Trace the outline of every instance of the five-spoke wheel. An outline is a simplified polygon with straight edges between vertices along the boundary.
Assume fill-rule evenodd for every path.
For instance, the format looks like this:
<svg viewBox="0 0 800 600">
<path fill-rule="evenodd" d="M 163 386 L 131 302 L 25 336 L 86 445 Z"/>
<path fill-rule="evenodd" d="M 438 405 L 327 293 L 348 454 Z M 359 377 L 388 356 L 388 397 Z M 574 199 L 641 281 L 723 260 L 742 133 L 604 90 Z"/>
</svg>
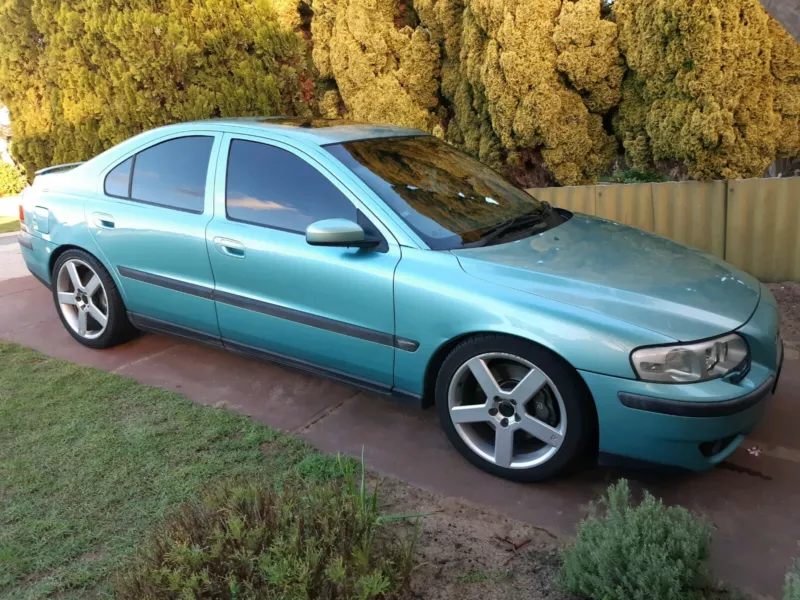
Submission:
<svg viewBox="0 0 800 600">
<path fill-rule="evenodd" d="M 108 323 L 108 301 L 105 289 L 97 273 L 86 263 L 79 259 L 71 259 L 64 262 L 59 269 L 56 279 L 57 296 L 60 310 L 67 324 L 80 336 L 90 340 L 100 337 L 105 330 Z"/>
<path fill-rule="evenodd" d="M 58 256 L 53 267 L 52 276 L 53 298 L 62 322 L 69 333 L 83 345 L 93 348 L 106 348 L 128 340 L 136 333 L 128 320 L 124 304 L 113 279 L 103 265 L 92 255 L 82 250 L 69 249 Z"/>
<path fill-rule="evenodd" d="M 498 335 L 480 335 L 463 342 L 452 351 L 443 365 L 437 381 L 436 402 L 442 424 L 454 444 L 471 462 L 492 473 L 517 480 L 532 481 L 546 478 L 562 470 L 578 456 L 586 446 L 590 424 L 587 412 L 586 393 L 572 368 L 551 353 L 529 341 Z"/>
<path fill-rule="evenodd" d="M 563 401 L 555 385 L 542 371 L 523 358 L 503 353 L 487 353 L 471 358 L 460 367 L 451 381 L 448 397 L 450 417 L 459 435 L 472 450 L 496 465 L 507 468 L 527 468 L 547 461 L 561 447 L 567 428 L 567 417 Z"/>
</svg>

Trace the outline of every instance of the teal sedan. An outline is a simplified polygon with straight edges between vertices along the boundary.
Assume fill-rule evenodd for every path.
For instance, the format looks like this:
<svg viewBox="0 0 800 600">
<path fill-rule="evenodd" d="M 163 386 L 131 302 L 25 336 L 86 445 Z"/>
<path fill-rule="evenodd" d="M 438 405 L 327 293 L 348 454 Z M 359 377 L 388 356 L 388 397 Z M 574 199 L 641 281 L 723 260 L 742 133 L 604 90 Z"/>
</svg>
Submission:
<svg viewBox="0 0 800 600">
<path fill-rule="evenodd" d="M 412 129 L 317 120 L 244 118 L 171 125 L 137 135 L 86 162 L 41 170 L 22 199 L 20 245 L 29 270 L 52 290 L 55 307 L 66 330 L 83 346 L 104 348 L 125 342 L 140 330 L 170 334 L 334 378 L 420 406 L 434 405 L 446 434 L 459 452 L 476 466 L 501 477 L 523 481 L 548 479 L 593 456 L 704 470 L 725 459 L 758 423 L 776 386 L 782 360 L 778 310 L 773 295 L 754 278 L 712 256 L 621 224 L 555 208 L 527 194 L 481 163 L 432 136 Z"/>
</svg>

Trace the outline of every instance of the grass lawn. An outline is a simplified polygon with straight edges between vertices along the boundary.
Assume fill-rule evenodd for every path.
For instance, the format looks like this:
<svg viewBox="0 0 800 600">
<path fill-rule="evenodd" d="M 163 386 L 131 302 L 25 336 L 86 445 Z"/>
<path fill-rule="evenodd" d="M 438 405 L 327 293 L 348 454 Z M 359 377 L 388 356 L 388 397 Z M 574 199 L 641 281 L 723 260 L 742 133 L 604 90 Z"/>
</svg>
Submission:
<svg viewBox="0 0 800 600">
<path fill-rule="evenodd" d="M 5 233 L 17 231 L 20 229 L 20 225 L 19 220 L 15 217 L 6 217 L 0 216 L 0 234 Z"/>
<path fill-rule="evenodd" d="M 336 472 L 336 458 L 316 453 L 305 444 L 229 411 L 197 405 L 173 392 L 152 388 L 113 374 L 56 360 L 16 345 L 0 342 L 0 597 L 7 599 L 38 598 L 58 593 L 60 599 L 106 596 L 108 577 L 116 566 L 169 510 L 217 480 L 235 478 L 268 484 L 293 472 L 322 480 Z"/>
</svg>

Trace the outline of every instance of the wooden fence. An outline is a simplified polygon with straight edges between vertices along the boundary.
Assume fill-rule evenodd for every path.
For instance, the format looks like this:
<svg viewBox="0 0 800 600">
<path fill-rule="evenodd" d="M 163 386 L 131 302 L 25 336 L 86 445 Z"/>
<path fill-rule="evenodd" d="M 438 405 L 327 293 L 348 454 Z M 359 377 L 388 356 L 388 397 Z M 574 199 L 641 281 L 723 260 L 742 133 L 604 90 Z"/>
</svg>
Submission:
<svg viewBox="0 0 800 600">
<path fill-rule="evenodd" d="M 644 184 L 621 184 L 552 188 L 536 188 L 528 191 L 537 197 L 572 211 L 595 215 L 646 230 L 713 254 L 750 273 L 765 282 L 800 281 L 800 177 L 702 182 L 679 182 Z"/>
</svg>

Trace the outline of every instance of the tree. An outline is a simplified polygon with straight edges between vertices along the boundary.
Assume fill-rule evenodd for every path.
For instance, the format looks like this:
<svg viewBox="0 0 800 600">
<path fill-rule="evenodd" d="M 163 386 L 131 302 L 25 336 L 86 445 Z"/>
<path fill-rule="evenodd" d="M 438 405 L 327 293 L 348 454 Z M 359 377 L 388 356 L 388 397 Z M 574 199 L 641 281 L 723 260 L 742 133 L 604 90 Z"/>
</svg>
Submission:
<svg viewBox="0 0 800 600">
<path fill-rule="evenodd" d="M 30 172 L 49 164 L 84 160 L 138 132 L 166 123 L 221 116 L 287 113 L 311 114 L 314 96 L 302 37 L 282 23 L 292 23 L 291 14 L 276 12 L 269 0 L 208 0 L 202 4 L 185 0 L 158 1 L 132 0 L 122 3 L 110 0 L 11 0 L 0 4 L 0 21 L 5 29 L 0 41 L 0 86 L 3 101 L 9 106 L 15 126 L 14 153 Z"/>
<path fill-rule="evenodd" d="M 797 155 L 797 75 L 796 58 L 797 44 L 778 30 L 757 0 L 617 0 L 613 6 L 619 30 L 619 47 L 630 69 L 623 87 L 623 96 L 615 121 L 616 129 L 635 167 L 640 168 L 652 159 L 682 161 L 694 179 L 728 179 L 761 176 L 780 151 L 788 155 Z M 783 44 L 780 52 L 794 57 L 785 60 L 776 53 L 776 43 Z"/>
<path fill-rule="evenodd" d="M 431 131 L 441 127 L 435 113 L 438 104 L 439 72 L 439 49 L 422 26 L 416 25 L 413 10 L 394 0 L 312 0 L 314 15 L 311 26 L 312 37 L 314 41 L 313 58 L 321 76 L 337 88 L 350 118 L 357 121 L 397 124 Z M 325 109 L 330 117 L 338 106 L 338 99 L 332 89 L 325 96 Z M 405 15 L 411 16 L 407 23 Z"/>
<path fill-rule="evenodd" d="M 400 123 L 433 131 L 491 164 L 512 169 L 525 184 L 524 171 L 539 162 L 562 184 L 593 182 L 613 155 L 615 142 L 604 129 L 602 115 L 614 105 L 622 80 L 622 63 L 614 47 L 616 25 L 601 18 L 601 0 L 582 0 L 574 4 L 560 0 L 417 0 L 412 8 L 406 2 L 393 0 L 314 0 L 312 26 L 313 56 L 320 73 L 336 84 L 349 118 Z M 600 70 L 598 74 L 588 72 L 590 63 Z M 334 97 L 325 104 L 336 107 Z"/>
</svg>

